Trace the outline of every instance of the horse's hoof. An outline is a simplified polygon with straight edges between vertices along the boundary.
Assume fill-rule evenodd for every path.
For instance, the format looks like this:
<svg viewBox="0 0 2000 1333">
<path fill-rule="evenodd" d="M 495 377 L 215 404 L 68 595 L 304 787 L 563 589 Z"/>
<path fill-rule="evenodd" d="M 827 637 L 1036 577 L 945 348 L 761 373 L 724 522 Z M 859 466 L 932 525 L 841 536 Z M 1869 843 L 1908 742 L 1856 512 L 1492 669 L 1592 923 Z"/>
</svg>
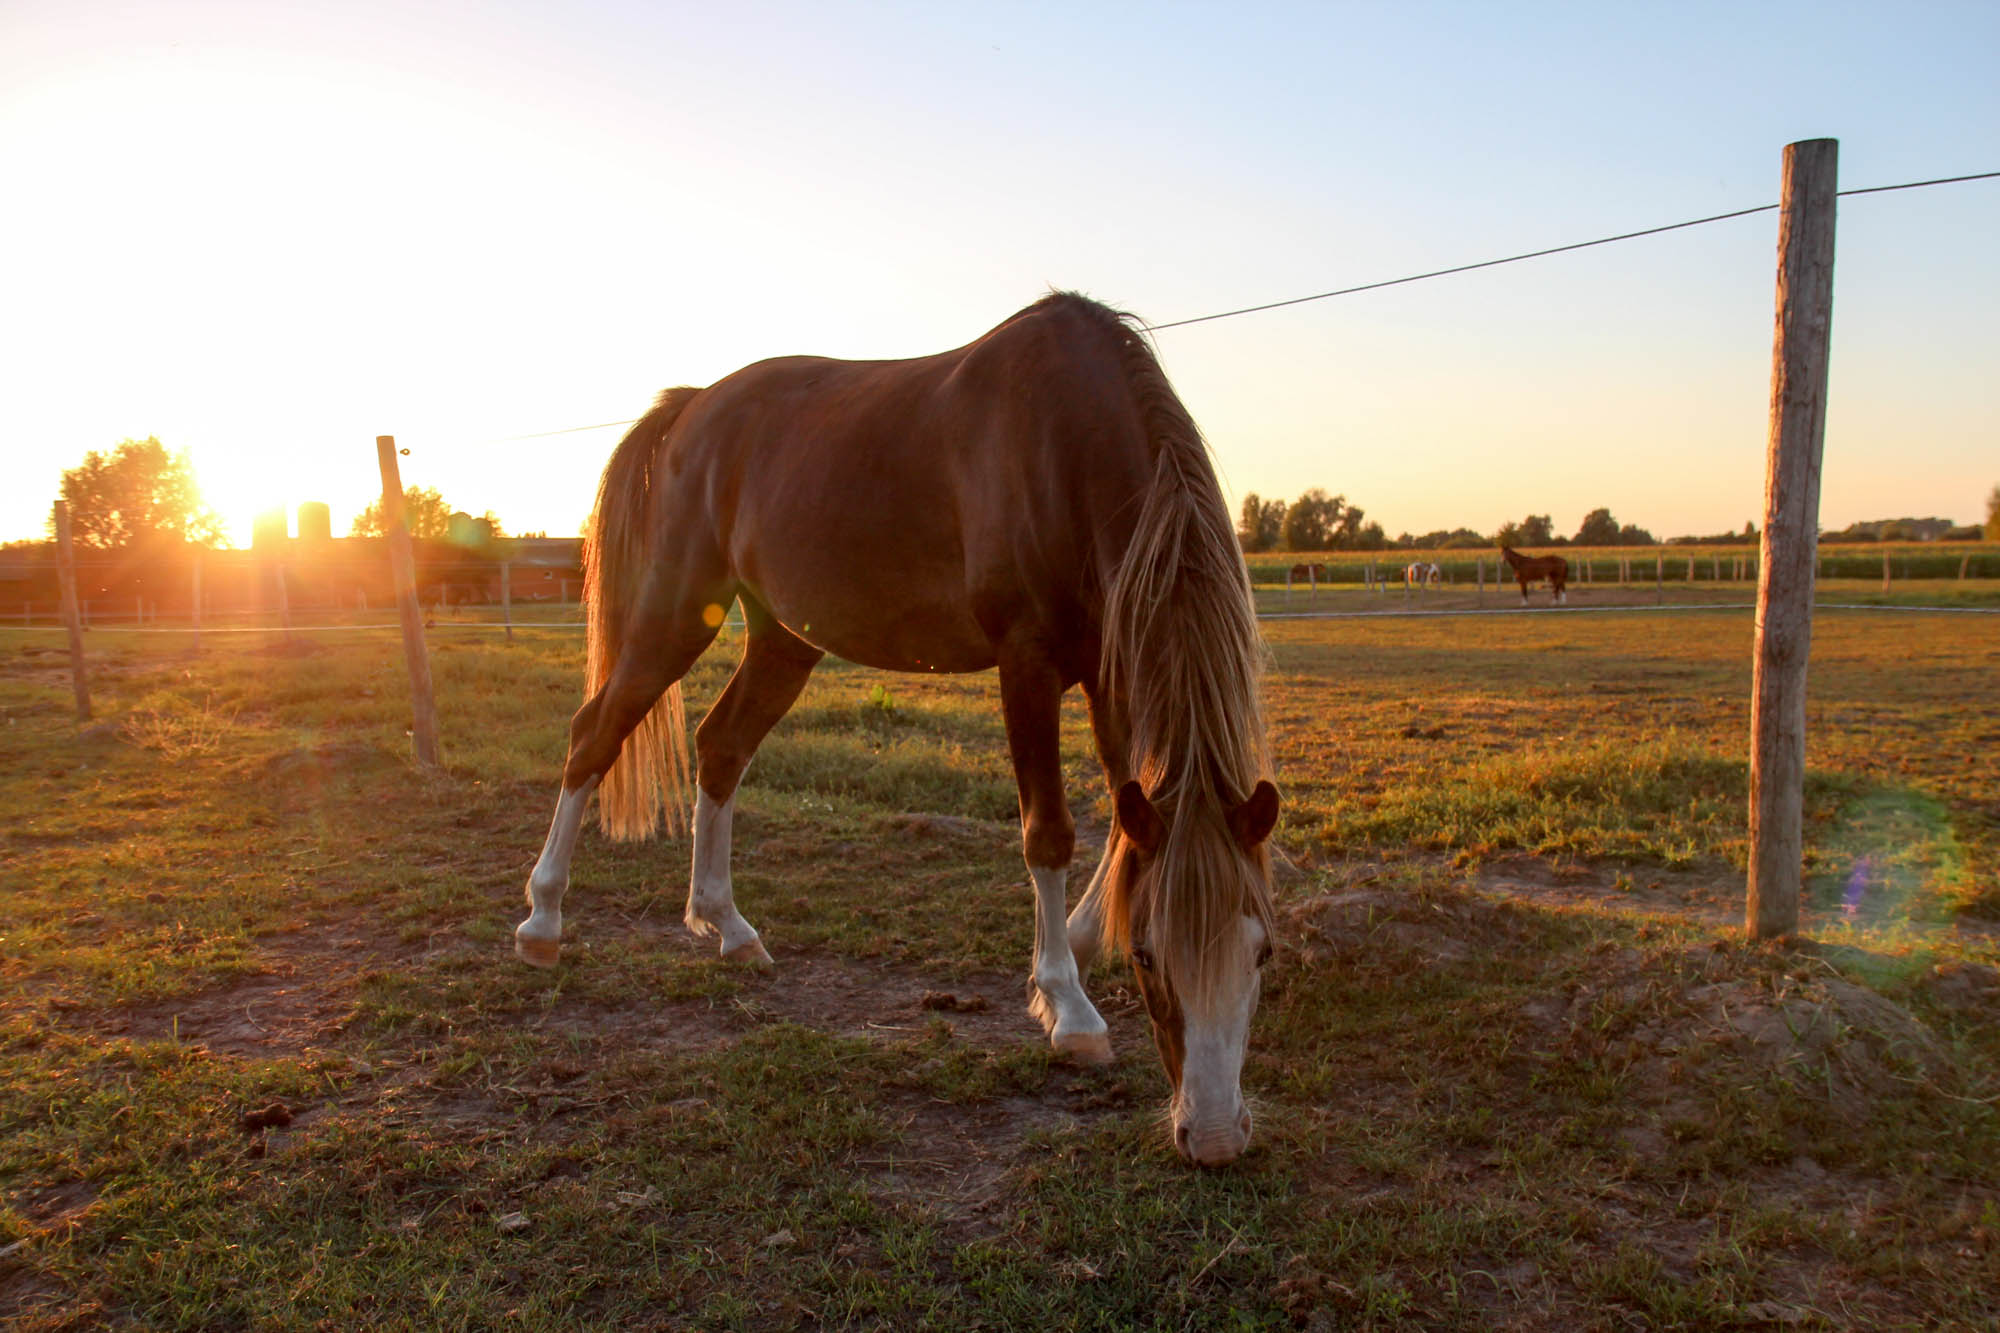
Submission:
<svg viewBox="0 0 2000 1333">
<path fill-rule="evenodd" d="M 774 967 L 774 961 L 762 944 L 760 938 L 754 936 L 747 941 L 724 953 L 723 957 L 730 962 L 764 968 Z"/>
<path fill-rule="evenodd" d="M 560 942 L 524 936 L 517 932 L 515 938 L 515 950 L 518 957 L 532 966 L 546 969 L 558 966 L 560 951 Z"/>
<path fill-rule="evenodd" d="M 1098 1033 L 1071 1033 L 1052 1038 L 1052 1044 L 1057 1051 L 1081 1063 L 1095 1065 L 1111 1063 L 1113 1054 L 1108 1034 Z"/>
</svg>

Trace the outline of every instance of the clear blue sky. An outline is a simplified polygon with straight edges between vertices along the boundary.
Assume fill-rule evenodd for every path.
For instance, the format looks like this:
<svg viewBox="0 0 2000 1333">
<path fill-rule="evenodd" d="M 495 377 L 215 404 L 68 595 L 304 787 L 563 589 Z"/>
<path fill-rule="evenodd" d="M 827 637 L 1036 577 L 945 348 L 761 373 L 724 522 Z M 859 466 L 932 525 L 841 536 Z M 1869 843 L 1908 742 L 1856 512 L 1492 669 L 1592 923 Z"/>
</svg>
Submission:
<svg viewBox="0 0 2000 1333">
<path fill-rule="evenodd" d="M 660 386 L 708 381 L 763 355 L 915 356 L 965 342 L 1052 286 L 1078 288 L 1160 322 L 1774 201 L 1786 141 L 1837 136 L 1847 188 L 2000 168 L 2000 5 L 1215 5 L 175 3 L 11 2 L 0 10 L 0 250 L 7 258 L 0 330 L 0 537 L 39 536 L 61 469 L 130 435 L 185 449 L 241 541 L 257 507 L 325 499 L 341 531 L 375 488 L 374 435 L 409 446 L 405 477 L 520 530 L 576 531 L 615 429 L 522 442 L 500 437 L 637 416 Z M 1761 512 L 1777 221 L 1771 215 L 1160 334 L 1162 357 L 1216 450 L 1230 497 L 1340 491 L 1395 533 L 1549 513 L 1564 532 L 1599 504 L 1662 535 L 1736 528 Z M 1822 521 L 1937 514 L 1972 522 L 2000 474 L 2000 180 L 1843 202 Z"/>
</svg>

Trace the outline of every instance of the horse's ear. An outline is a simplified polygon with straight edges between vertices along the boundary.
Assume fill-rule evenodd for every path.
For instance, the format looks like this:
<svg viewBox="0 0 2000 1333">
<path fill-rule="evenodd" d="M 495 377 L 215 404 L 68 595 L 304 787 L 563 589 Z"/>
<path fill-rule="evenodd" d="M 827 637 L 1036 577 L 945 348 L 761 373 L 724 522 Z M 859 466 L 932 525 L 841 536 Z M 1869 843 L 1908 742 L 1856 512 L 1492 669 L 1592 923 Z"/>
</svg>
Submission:
<svg viewBox="0 0 2000 1333">
<path fill-rule="evenodd" d="M 1279 797 L 1276 787 L 1267 780 L 1260 780 L 1250 797 L 1229 811 L 1227 822 L 1238 843 L 1246 852 L 1252 851 L 1266 840 L 1274 829 L 1279 811 Z"/>
<path fill-rule="evenodd" d="M 1165 836 L 1166 830 L 1164 822 L 1137 781 L 1128 781 L 1119 788 L 1116 797 L 1116 810 L 1119 826 L 1143 854 L 1150 856 L 1156 853 Z"/>
</svg>

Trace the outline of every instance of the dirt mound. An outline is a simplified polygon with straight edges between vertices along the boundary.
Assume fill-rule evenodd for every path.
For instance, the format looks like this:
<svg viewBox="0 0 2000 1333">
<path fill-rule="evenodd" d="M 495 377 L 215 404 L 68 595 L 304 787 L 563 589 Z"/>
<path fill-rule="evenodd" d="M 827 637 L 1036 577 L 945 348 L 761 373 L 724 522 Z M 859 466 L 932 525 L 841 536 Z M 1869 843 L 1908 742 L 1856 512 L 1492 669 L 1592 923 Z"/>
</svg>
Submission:
<svg viewBox="0 0 2000 1333">
<path fill-rule="evenodd" d="M 252 650 L 255 655 L 282 658 L 302 658 L 314 656 L 323 651 L 322 647 L 316 640 L 293 634 L 285 635 L 261 647 Z"/>
<path fill-rule="evenodd" d="M 1959 1017 L 1975 1021 L 2000 1022 L 2000 971 L 1987 965 L 1959 962 L 1945 962 L 1935 966 L 1925 984 L 1925 989 L 1933 1002 Z"/>
<path fill-rule="evenodd" d="M 1297 941 L 1302 960 L 1309 964 L 1334 961 L 1350 963 L 1404 956 L 1431 962 L 1461 962 L 1488 951 L 1510 947 L 1528 939 L 1528 924 L 1520 910 L 1506 902 L 1490 902 L 1461 894 L 1440 895 L 1364 885 L 1305 898 L 1287 907 L 1288 935 Z"/>
<path fill-rule="evenodd" d="M 1591 1061 L 1623 1072 L 1628 1097 L 1645 1119 L 1683 1119 L 1700 1085 L 1761 1086 L 1853 1124 L 1869 1118 L 1882 1098 L 1917 1086 L 1948 1096 L 1964 1080 L 1945 1042 L 1905 1006 L 1843 975 L 1812 945 L 1783 949 L 1720 940 L 1691 949 L 1668 946 L 1623 947 L 1607 938 L 1583 956 L 1583 965 L 1521 1001 L 1517 1016 L 1540 1061 Z M 1532 962 L 1546 955 L 1546 925 L 1529 906 L 1458 891 L 1364 886 L 1317 895 L 1289 907 L 1290 931 L 1303 966 L 1386 972 Z M 1988 1013 L 2000 1007 L 2000 976 L 1979 965 L 1952 964 L 1928 979 L 1927 992 L 1939 1006 Z"/>
<path fill-rule="evenodd" d="M 916 812 L 887 816 L 882 823 L 900 832 L 923 838 L 946 840 L 976 839 L 982 841 L 989 841 L 1012 832 L 1011 826 L 962 816 Z"/>
<path fill-rule="evenodd" d="M 262 763 L 262 774 L 266 779 L 282 784 L 305 779 L 320 779 L 393 765 L 398 761 L 394 756 L 376 747 L 358 742 L 333 742 L 315 746 L 290 750 L 269 757 Z"/>
</svg>

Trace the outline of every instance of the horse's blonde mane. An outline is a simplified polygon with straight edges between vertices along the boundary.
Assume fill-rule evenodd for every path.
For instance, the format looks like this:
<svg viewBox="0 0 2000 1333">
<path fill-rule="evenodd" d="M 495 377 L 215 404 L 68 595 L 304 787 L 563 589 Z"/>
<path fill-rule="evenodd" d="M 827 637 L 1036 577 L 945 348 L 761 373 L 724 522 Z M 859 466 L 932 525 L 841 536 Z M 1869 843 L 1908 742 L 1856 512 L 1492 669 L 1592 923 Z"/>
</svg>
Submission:
<svg viewBox="0 0 2000 1333">
<path fill-rule="evenodd" d="M 1232 936 L 1237 916 L 1248 912 L 1273 929 L 1266 852 L 1255 851 L 1255 874 L 1246 877 L 1226 819 L 1229 808 L 1248 798 L 1269 767 L 1259 686 L 1266 653 L 1257 627 L 1248 576 L 1205 442 L 1131 318 L 1086 302 L 1118 336 L 1126 377 L 1154 455 L 1154 466 L 1127 549 L 1106 596 L 1101 628 L 1101 691 L 1124 706 L 1130 733 L 1132 771 L 1166 823 L 1155 890 L 1144 895 L 1145 934 L 1159 967 L 1179 992 L 1196 1000 L 1214 988 L 1222 955 L 1213 945 Z M 1122 950 L 1131 944 L 1131 848 L 1121 837 L 1114 849 L 1103 922 L 1107 945 Z"/>
</svg>

